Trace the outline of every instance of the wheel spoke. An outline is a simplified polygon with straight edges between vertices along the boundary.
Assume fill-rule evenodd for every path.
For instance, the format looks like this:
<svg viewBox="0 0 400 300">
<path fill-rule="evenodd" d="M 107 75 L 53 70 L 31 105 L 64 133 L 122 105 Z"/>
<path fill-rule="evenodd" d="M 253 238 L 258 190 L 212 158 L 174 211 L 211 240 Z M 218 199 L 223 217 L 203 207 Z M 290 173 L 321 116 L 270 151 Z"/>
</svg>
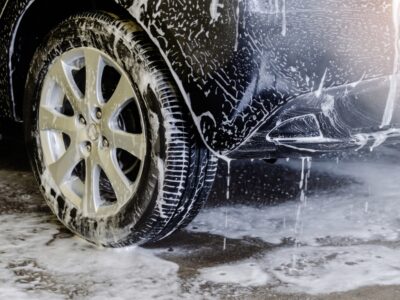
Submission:
<svg viewBox="0 0 400 300">
<path fill-rule="evenodd" d="M 99 197 L 99 179 L 100 175 L 98 166 L 91 157 L 90 157 L 85 160 L 86 179 L 85 177 L 85 193 L 82 205 L 83 205 L 82 209 L 86 215 L 88 215 L 96 213 L 97 209 L 96 201 Z"/>
<path fill-rule="evenodd" d="M 60 158 L 55 162 L 49 166 L 49 170 L 51 173 L 57 185 L 60 186 L 66 181 L 70 179 L 72 172 L 80 161 L 81 161 L 82 157 L 79 151 L 76 146 L 72 144 Z"/>
<path fill-rule="evenodd" d="M 75 112 L 76 113 L 80 111 L 82 101 L 81 100 L 82 96 L 80 90 L 76 85 L 72 76 L 72 67 L 64 63 L 61 59 L 57 59 L 53 66 L 50 69 L 49 74 L 57 83 L 63 91 L 66 97 L 72 106 Z"/>
<path fill-rule="evenodd" d="M 53 130 L 61 132 L 66 134 L 71 137 L 75 134 L 77 129 L 76 126 L 75 118 L 64 115 L 50 108 L 42 106 L 39 113 L 40 119 L 39 126 L 39 130 Z"/>
<path fill-rule="evenodd" d="M 144 160 L 145 153 L 146 149 L 146 143 L 144 134 L 133 134 L 120 130 L 111 130 L 110 141 L 112 148 L 117 149 L 121 149 L 126 151 L 140 160 Z"/>
<path fill-rule="evenodd" d="M 80 190 L 82 184 L 81 180 L 77 177 L 76 176 L 72 176 L 69 180 L 64 182 L 63 184 L 60 188 L 62 192 L 66 199 L 67 199 L 77 207 L 81 207 L 82 203 L 82 198 L 78 195 L 81 190 L 81 188 Z M 79 194 L 83 196 L 83 192 Z M 78 191 L 78 193 L 75 192 Z"/>
<path fill-rule="evenodd" d="M 108 178 L 112 186 L 118 202 L 123 203 L 131 197 L 132 191 L 131 185 L 128 180 L 123 173 L 118 164 L 117 160 L 112 151 L 104 151 L 100 157 L 101 162 L 101 166 L 104 172 Z"/>
<path fill-rule="evenodd" d="M 111 112 L 116 112 L 121 110 L 127 102 L 129 100 L 133 98 L 134 96 L 131 83 L 126 76 L 121 76 L 121 77 L 115 90 L 112 96 L 108 102 L 105 106 L 105 110 Z"/>
<path fill-rule="evenodd" d="M 85 97 L 87 102 L 89 102 L 93 105 L 97 106 L 101 104 L 104 100 L 102 95 L 101 86 L 102 75 L 104 70 L 104 63 L 102 58 L 100 54 L 94 51 L 90 50 L 85 50 L 84 53 L 85 58 L 86 76 Z"/>
</svg>

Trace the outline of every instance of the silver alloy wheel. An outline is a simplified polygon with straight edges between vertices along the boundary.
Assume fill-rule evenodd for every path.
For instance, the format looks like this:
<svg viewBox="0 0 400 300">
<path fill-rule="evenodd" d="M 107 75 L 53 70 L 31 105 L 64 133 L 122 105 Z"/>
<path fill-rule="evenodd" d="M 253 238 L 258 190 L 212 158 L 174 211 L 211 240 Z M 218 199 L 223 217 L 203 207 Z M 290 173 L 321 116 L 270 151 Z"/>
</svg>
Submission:
<svg viewBox="0 0 400 300">
<path fill-rule="evenodd" d="M 147 150 L 146 134 L 143 114 L 130 78 L 122 68 L 110 57 L 97 49 L 85 47 L 71 50 L 58 57 L 50 66 L 41 93 L 38 125 L 44 162 L 50 178 L 69 202 L 74 205 L 85 217 L 107 217 L 115 215 L 134 196 L 140 181 Z M 128 129 L 123 111 L 130 105 L 134 106 L 136 113 L 129 116 L 138 124 L 134 130 Z M 115 85 L 107 100 L 104 95 L 103 85 L 114 80 Z M 114 78 L 107 78 L 108 74 L 114 74 Z M 106 68 L 112 72 L 105 72 Z M 115 81 L 115 74 L 119 75 Z"/>
</svg>

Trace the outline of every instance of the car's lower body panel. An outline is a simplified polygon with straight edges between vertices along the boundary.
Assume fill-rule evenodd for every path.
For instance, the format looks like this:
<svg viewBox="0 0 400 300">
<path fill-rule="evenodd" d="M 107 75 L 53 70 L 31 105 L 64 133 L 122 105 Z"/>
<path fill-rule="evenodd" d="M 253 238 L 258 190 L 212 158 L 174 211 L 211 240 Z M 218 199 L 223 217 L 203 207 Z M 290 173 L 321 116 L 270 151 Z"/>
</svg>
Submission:
<svg viewBox="0 0 400 300">
<path fill-rule="evenodd" d="M 384 143 L 400 141 L 400 106 L 399 99 L 400 91 L 398 87 L 399 75 L 395 75 L 357 82 L 304 94 L 290 101 L 267 120 L 251 138 L 241 147 L 228 155 L 232 158 L 271 158 L 303 154 L 313 155 L 330 152 L 337 152 L 351 149 L 358 150 L 365 147 L 374 148 Z"/>
</svg>

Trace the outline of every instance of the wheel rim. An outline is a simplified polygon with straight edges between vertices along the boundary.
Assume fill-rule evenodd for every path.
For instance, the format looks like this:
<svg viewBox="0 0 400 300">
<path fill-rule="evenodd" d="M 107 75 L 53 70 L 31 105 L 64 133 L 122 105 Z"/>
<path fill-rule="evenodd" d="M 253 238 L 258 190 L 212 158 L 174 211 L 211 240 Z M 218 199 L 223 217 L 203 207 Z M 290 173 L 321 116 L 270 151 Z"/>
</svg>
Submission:
<svg viewBox="0 0 400 300">
<path fill-rule="evenodd" d="M 77 208 L 86 217 L 105 217 L 115 215 L 134 196 L 143 173 L 143 166 L 147 151 L 146 135 L 143 114 L 131 81 L 125 71 L 109 56 L 95 48 L 78 48 L 63 54 L 52 63 L 45 78 L 41 94 L 38 123 L 43 158 L 50 177 L 68 202 Z"/>
</svg>

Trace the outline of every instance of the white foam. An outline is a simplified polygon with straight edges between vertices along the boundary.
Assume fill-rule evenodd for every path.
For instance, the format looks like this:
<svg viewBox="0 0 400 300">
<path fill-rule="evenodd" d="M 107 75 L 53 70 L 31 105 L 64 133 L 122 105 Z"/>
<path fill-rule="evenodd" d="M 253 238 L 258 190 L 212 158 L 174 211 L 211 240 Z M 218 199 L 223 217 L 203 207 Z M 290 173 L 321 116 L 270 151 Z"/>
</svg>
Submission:
<svg viewBox="0 0 400 300">
<path fill-rule="evenodd" d="M 233 265 L 226 265 L 210 268 L 202 269 L 199 278 L 206 281 L 210 281 L 214 283 L 223 284 L 235 284 L 240 285 L 245 287 L 256 286 L 261 286 L 266 285 L 271 278 L 267 273 L 263 271 L 259 265 L 251 262 L 250 262 Z"/>
<path fill-rule="evenodd" d="M 105 299 L 131 299 L 133 295 L 137 299 L 177 299 L 184 298 L 181 294 L 181 287 L 177 276 L 178 266 L 173 263 L 160 259 L 150 251 L 139 248 L 130 248 L 121 250 L 105 249 L 96 248 L 77 238 L 72 239 L 58 239 L 46 246 L 54 235 L 59 233 L 54 223 L 49 223 L 45 215 L 34 216 L 22 214 L 23 215 L 6 215 L 0 216 L 0 224 L 2 229 L 0 233 L 0 254 L 0 299 L 7 299 L 11 294 L 18 299 L 64 299 L 74 294 L 76 298 Z"/>
<path fill-rule="evenodd" d="M 259 264 L 263 263 L 265 265 L 272 276 L 284 283 L 284 286 L 277 286 L 276 290 L 283 292 L 298 292 L 310 294 L 326 294 L 336 292 L 343 292 L 359 288 L 364 286 L 385 285 L 393 285 L 400 284 L 400 260 L 398 259 L 399 249 L 376 245 L 356 245 L 358 246 L 332 247 L 305 247 L 297 249 L 293 248 L 280 249 L 270 254 L 258 261 Z M 291 264 L 293 255 L 297 257 L 295 265 Z"/>
</svg>

